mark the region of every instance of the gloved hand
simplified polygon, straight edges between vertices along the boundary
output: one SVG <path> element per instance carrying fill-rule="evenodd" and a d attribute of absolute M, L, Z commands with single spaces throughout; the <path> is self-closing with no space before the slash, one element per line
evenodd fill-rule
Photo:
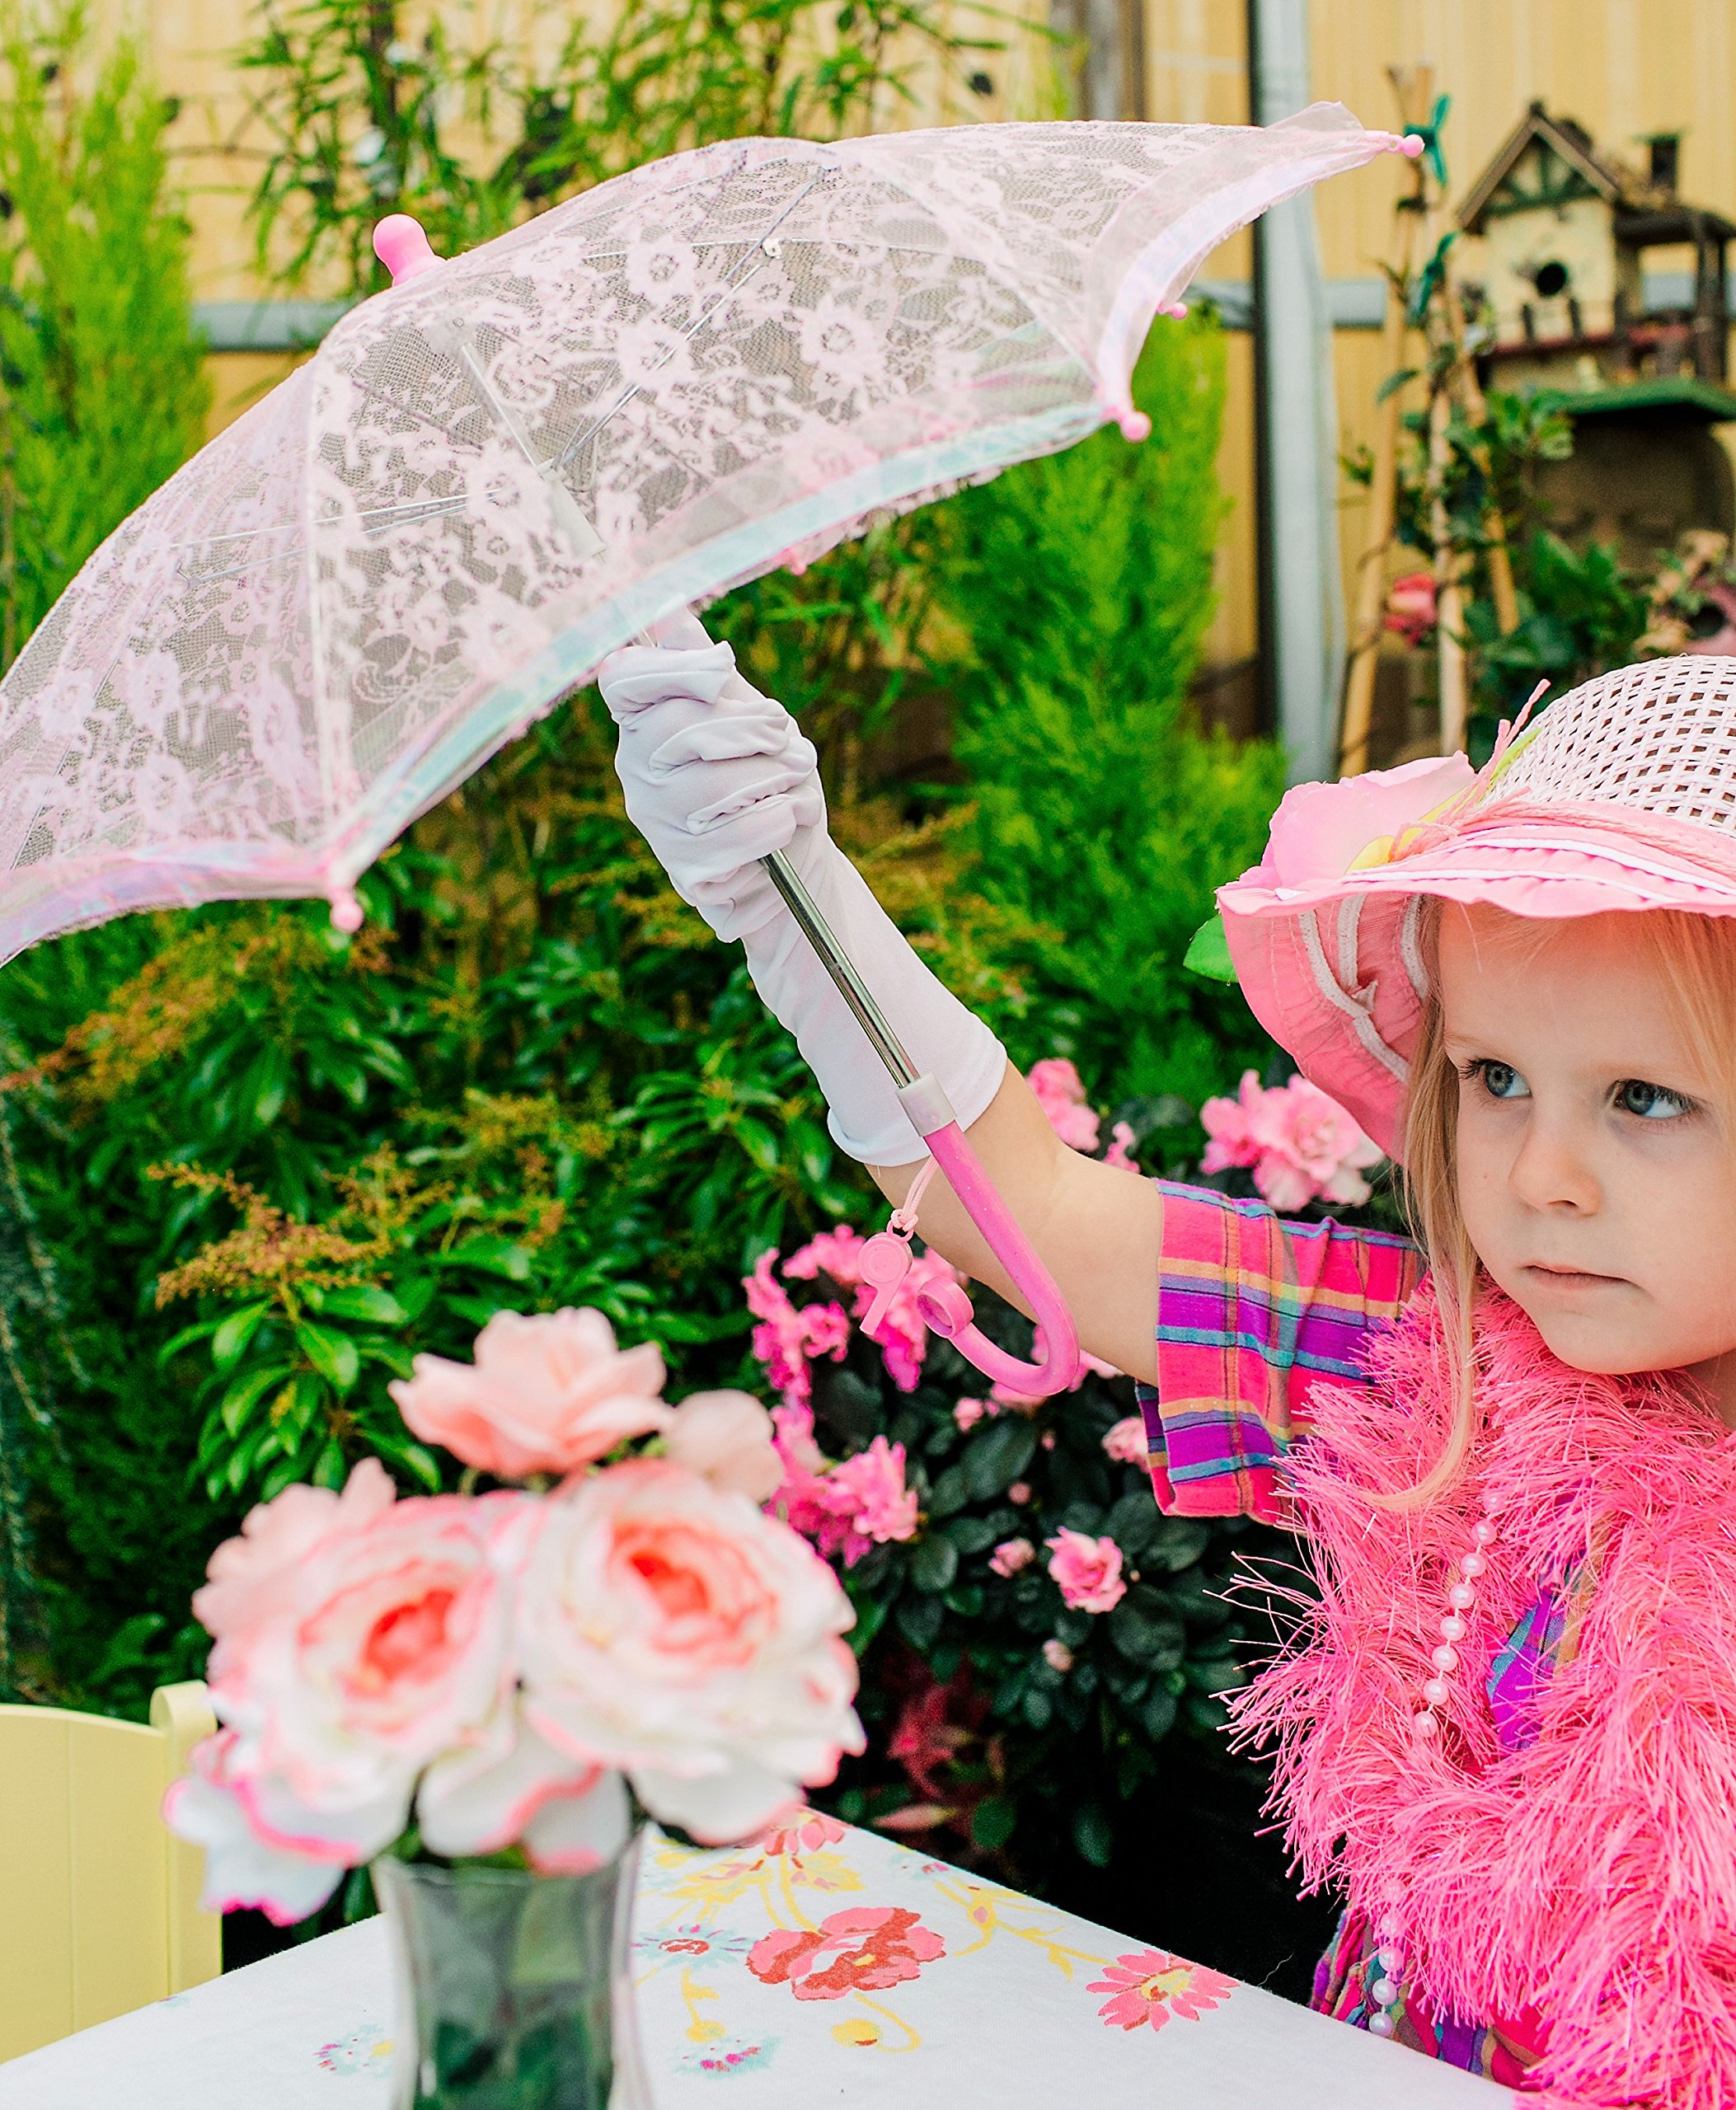
<path fill-rule="evenodd" d="M 626 647 L 604 661 L 597 679 L 620 732 L 616 762 L 630 816 L 642 830 L 680 897 L 698 908 L 720 938 L 743 940 L 755 989 L 795 1039 L 827 1097 L 834 1140 L 858 1160 L 886 1165 L 909 1163 L 926 1153 L 881 1064 L 758 860 L 783 849 L 920 1071 L 934 1074 L 967 1128 L 988 1105 L 1005 1075 L 1006 1053 L 990 1029 L 952 996 L 917 958 L 828 834 L 814 750 L 783 706 L 760 695 L 736 672 L 731 648 L 711 642 L 697 618 L 685 612 L 655 627 L 655 645 Z"/>

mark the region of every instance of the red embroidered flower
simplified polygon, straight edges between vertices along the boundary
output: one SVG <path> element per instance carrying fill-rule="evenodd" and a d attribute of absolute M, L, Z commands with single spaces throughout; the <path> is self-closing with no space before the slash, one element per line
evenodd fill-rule
<path fill-rule="evenodd" d="M 1118 2026 L 1130 2031 L 1148 2023 L 1154 2030 L 1161 2028 L 1172 2014 L 1190 2020 L 1218 2006 L 1235 1989 L 1237 1981 L 1161 1951 L 1148 1949 L 1123 1955 L 1105 1969 L 1105 1979 L 1091 1985 L 1087 1990 L 1112 1995 L 1099 2010 L 1100 2019 L 1107 2026 Z"/>
<path fill-rule="evenodd" d="M 798 2000 L 834 2000 L 853 1991 L 884 1989 L 919 1977 L 921 1966 L 945 1954 L 943 1939 L 921 1924 L 917 1915 L 902 1907 L 856 1907 L 829 1915 L 817 1932 L 778 1929 L 762 1937 L 748 1954 L 748 1968 L 764 1983 L 788 1983 Z"/>

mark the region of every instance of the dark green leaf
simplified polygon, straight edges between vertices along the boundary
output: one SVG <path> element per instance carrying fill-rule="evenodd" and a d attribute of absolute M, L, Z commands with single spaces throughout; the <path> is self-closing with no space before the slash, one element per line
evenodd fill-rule
<path fill-rule="evenodd" d="M 1009 1797 L 990 1797 L 979 1803 L 972 1815 L 971 1832 L 974 1843 L 983 1850 L 992 1851 L 1005 1846 L 1011 1838 L 1018 1823 L 1018 1805 Z"/>
<path fill-rule="evenodd" d="M 1230 952 L 1221 914 L 1215 914 L 1194 933 L 1184 957 L 1184 968 L 1211 980 L 1234 984 L 1238 978 Z"/>
<path fill-rule="evenodd" d="M 950 1538 L 932 1532 L 918 1541 L 908 1564 L 908 1578 L 911 1586 L 923 1592 L 945 1592 L 954 1579 L 959 1564 L 959 1550 Z"/>
<path fill-rule="evenodd" d="M 348 1335 L 304 1320 L 297 1322 L 293 1329 L 296 1341 L 313 1367 L 341 1395 L 353 1388 L 360 1372 L 360 1356 L 355 1342 Z"/>

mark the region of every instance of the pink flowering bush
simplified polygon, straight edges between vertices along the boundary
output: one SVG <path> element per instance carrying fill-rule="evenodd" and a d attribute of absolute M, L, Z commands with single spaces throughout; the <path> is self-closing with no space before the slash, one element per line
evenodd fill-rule
<path fill-rule="evenodd" d="M 1372 1189 L 1361 1174 L 1380 1162 L 1383 1155 L 1343 1108 L 1309 1081 L 1294 1076 L 1283 1086 L 1263 1089 L 1251 1069 L 1244 1074 L 1236 1099 L 1212 1098 L 1201 1108 L 1200 1120 L 1209 1138 L 1200 1168 L 1208 1175 L 1232 1168 L 1248 1168 L 1261 1195 L 1278 1211 L 1295 1212 L 1320 1200 L 1358 1207 L 1370 1200 Z"/>
<path fill-rule="evenodd" d="M 340 1490 L 294 1484 L 248 1514 L 240 1535 L 217 1548 L 193 1609 L 213 1639 L 207 1679 L 220 1731 L 198 1748 L 165 1804 L 171 1829 L 206 1849 L 209 1906 L 257 1906 L 282 1925 L 317 1909 L 350 1869 L 395 1849 L 449 1859 L 515 1852 L 534 1869 L 582 1873 L 613 1857 L 626 1841 L 632 1803 L 706 1844 L 739 1840 L 784 1818 L 861 1747 L 849 1603 L 828 1568 L 790 1526 L 758 1507 L 785 1475 L 770 1416 L 749 1395 L 718 1390 L 666 1404 L 657 1348 L 620 1349 L 601 1314 L 584 1311 L 492 1318 L 469 1365 L 422 1356 L 392 1390 L 411 1426 L 495 1479 L 537 1477 L 538 1487 L 401 1499 L 378 1461 L 364 1459 Z M 879 1458 L 853 1487 L 856 1528 L 869 1534 L 915 1528 Z"/>
<path fill-rule="evenodd" d="M 943 1339 L 928 1334 L 907 1293 L 871 1339 L 863 1325 L 872 1297 L 861 1279 L 862 1245 L 879 1221 L 833 1226 L 780 1257 L 763 1254 L 744 1285 L 783 1477 L 769 1505 L 831 1562 L 854 1601 L 871 1756 L 848 1767 L 828 1806 L 904 1836 L 947 1831 L 949 1854 L 992 1855 L 1006 1874 L 1037 1884 L 1057 1854 L 1108 1855 L 1124 1804 L 1155 1770 L 1157 1746 L 1177 1726 L 1212 1735 L 1220 1718 L 1211 1694 L 1238 1681 L 1227 1614 L 1208 1593 L 1199 1565 L 1222 1527 L 1159 1515 L 1150 1486 L 1146 1432 L 1127 1376 L 1089 1357 L 1073 1393 L 1041 1401 L 988 1382 Z M 1063 1137 L 1136 1175 L 1131 1130 L 1097 1116 L 1072 1065 L 1058 1058 L 1034 1068 L 1031 1081 Z M 969 1286 L 980 1324 L 1002 1347 L 1030 1354 L 1032 1326 L 978 1284 Z M 938 1256 L 917 1250 L 907 1286 L 954 1273 Z"/>

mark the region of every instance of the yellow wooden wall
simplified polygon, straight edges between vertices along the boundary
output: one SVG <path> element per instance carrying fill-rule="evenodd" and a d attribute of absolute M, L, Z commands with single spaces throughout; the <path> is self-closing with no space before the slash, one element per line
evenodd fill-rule
<path fill-rule="evenodd" d="M 1585 124 L 1600 144 L 1638 156 L 1637 137 L 1651 130 L 1682 129 L 1683 195 L 1736 216 L 1736 0 L 1311 0 L 1313 94 L 1342 101 L 1371 125 L 1396 122 L 1386 67 L 1430 59 L 1454 104 L 1445 136 L 1456 197 L 1467 188 L 1534 96 Z M 195 295 L 205 299 L 242 298 L 255 289 L 242 202 L 251 174 L 242 77 L 223 60 L 246 23 L 246 0 L 158 0 L 142 12 L 133 0 L 98 0 L 98 11 L 146 24 L 164 85 L 186 103 L 176 129 L 197 235 Z M 1247 115 L 1244 0 L 1147 0 L 1147 113 L 1155 120 L 1242 123 Z M 1222 471 L 1234 504 L 1220 564 L 1221 609 L 1208 649 L 1218 662 L 1239 659 L 1254 647 L 1252 362 L 1248 339 L 1233 339 Z M 1330 277 L 1373 276 L 1390 243 L 1392 203 L 1405 176 L 1396 161 L 1382 161 L 1316 194 L 1324 261 Z M 1050 113 L 1046 49 L 1035 40 L 986 62 L 997 92 L 986 103 L 933 79 L 914 112 L 891 104 L 880 116 L 885 124 Z M 1367 436 L 1381 369 L 1377 334 L 1340 331 L 1336 359 L 1344 446 Z M 484 0 L 477 17 L 502 34 L 542 40 L 558 30 L 560 16 L 549 0 Z M 219 419 L 284 369 L 280 359 L 235 354 L 217 362 Z M 1250 267 L 1246 236 L 1210 260 L 1205 276 L 1245 278 Z M 1343 512 L 1346 551 L 1358 546 L 1360 507 L 1349 498 Z M 1001 23 L 1038 12 L 1042 0 L 1022 0 L 997 12 Z M 961 26 L 978 18 L 955 0 L 952 16 Z"/>

